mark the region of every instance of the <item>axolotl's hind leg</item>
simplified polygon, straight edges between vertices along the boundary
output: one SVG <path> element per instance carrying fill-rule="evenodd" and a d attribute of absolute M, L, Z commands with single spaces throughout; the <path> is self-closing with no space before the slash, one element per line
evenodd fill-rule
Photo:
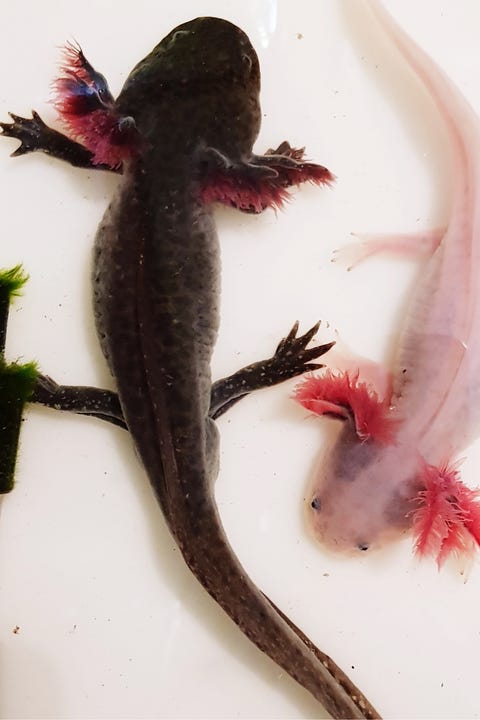
<path fill-rule="evenodd" d="M 287 336 L 281 340 L 273 356 L 266 360 L 254 363 L 243 368 L 229 377 L 219 380 L 212 385 L 210 415 L 213 419 L 217 418 L 238 401 L 253 391 L 275 385 L 309 371 L 320 369 L 324 365 L 312 362 L 327 352 L 334 344 L 333 342 L 307 349 L 307 346 L 319 329 L 320 323 L 316 324 L 302 336 L 297 337 L 299 324 L 296 322 Z"/>
<path fill-rule="evenodd" d="M 29 401 L 31 403 L 40 404 L 53 409 L 94 417 L 118 426 L 127 429 L 117 393 L 110 390 L 88 386 L 59 385 L 48 376 L 39 374 Z"/>
<path fill-rule="evenodd" d="M 303 335 L 297 338 L 298 322 L 296 322 L 290 332 L 279 344 L 273 356 L 245 367 L 233 374 L 214 383 L 211 392 L 210 417 L 216 419 L 244 397 L 254 391 L 275 385 L 309 371 L 320 369 L 323 365 L 312 362 L 331 349 L 333 342 L 307 349 L 307 345 L 313 338 L 319 327 L 319 322 Z M 47 376 L 39 375 L 29 401 L 43 405 L 54 409 L 92 416 L 127 429 L 117 394 L 109 390 L 85 386 L 73 386 L 59 385 Z"/>

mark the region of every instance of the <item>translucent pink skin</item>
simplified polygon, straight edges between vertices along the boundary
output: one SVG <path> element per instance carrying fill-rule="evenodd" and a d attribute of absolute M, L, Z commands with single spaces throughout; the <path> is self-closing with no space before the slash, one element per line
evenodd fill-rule
<path fill-rule="evenodd" d="M 438 238 L 411 303 L 401 336 L 394 370 L 391 394 L 385 398 L 390 406 L 390 417 L 398 423 L 395 439 L 387 446 L 372 438 L 365 442 L 356 434 L 354 423 L 344 422 L 326 460 L 322 460 L 310 497 L 308 517 L 315 535 L 323 544 L 335 550 L 356 552 L 381 545 L 415 526 L 419 553 L 434 552 L 440 565 L 450 552 L 472 552 L 478 539 L 464 520 L 478 511 L 478 495 L 472 495 L 460 509 L 460 519 L 466 529 L 455 537 L 448 536 L 449 518 L 445 516 L 439 539 L 426 536 L 422 518 L 431 513 L 432 503 L 425 510 L 428 467 L 440 468 L 438 488 L 444 480 L 446 465 L 451 467 L 458 454 L 478 435 L 480 416 L 480 196 L 479 174 L 480 152 L 480 124 L 474 112 L 457 89 L 441 70 L 406 34 L 376 0 L 369 0 L 367 4 L 378 21 L 431 95 L 448 130 L 452 164 L 452 195 L 449 219 L 445 230 Z M 458 472 L 446 471 L 453 495 L 449 507 L 457 506 Z M 424 515 L 415 514 L 422 502 Z"/>

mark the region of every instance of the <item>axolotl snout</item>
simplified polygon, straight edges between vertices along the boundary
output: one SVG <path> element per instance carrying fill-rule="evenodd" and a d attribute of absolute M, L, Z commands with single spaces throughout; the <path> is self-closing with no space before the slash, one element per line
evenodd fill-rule
<path fill-rule="evenodd" d="M 313 486 L 309 493 L 309 503 L 306 510 L 313 535 L 331 550 L 346 552 L 366 551 L 374 547 L 379 547 L 410 527 L 410 514 L 413 510 L 412 499 L 421 489 L 417 478 L 418 464 L 414 448 L 401 444 L 385 446 L 376 442 L 359 442 L 357 431 L 347 419 L 336 440 L 329 449 L 315 475 Z"/>

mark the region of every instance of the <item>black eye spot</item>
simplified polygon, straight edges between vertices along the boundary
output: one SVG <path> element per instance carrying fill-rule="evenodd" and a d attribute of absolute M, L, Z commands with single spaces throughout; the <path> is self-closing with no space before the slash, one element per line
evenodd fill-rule
<path fill-rule="evenodd" d="M 311 507 L 315 510 L 320 510 L 321 508 L 321 502 L 319 498 L 315 497 L 311 502 Z"/>
<path fill-rule="evenodd" d="M 178 30 L 173 33 L 173 34 L 169 41 L 168 45 L 168 49 L 171 49 L 178 40 L 178 39 L 191 34 L 192 33 L 188 30 Z"/>
<path fill-rule="evenodd" d="M 357 546 L 358 549 L 362 551 L 367 551 L 369 548 L 369 544 L 365 543 L 359 543 Z"/>
<path fill-rule="evenodd" d="M 247 66 L 249 70 L 250 70 L 253 64 L 251 57 L 248 54 L 244 53 L 243 53 L 241 58 L 243 63 Z"/>

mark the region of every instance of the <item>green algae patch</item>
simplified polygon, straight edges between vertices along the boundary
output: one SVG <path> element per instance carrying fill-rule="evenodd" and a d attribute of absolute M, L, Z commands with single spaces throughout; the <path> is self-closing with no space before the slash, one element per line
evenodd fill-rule
<path fill-rule="evenodd" d="M 7 365 L 4 360 L 0 358 L 0 494 L 11 492 L 14 484 L 14 477 L 22 417 L 25 404 L 33 392 L 38 372 L 35 363 L 20 364 L 14 363 Z"/>

